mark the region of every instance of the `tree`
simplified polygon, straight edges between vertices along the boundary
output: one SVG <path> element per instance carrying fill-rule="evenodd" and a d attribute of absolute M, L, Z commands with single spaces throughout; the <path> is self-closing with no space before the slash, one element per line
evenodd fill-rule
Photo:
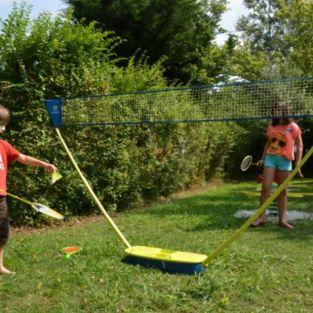
<path fill-rule="evenodd" d="M 281 12 L 290 10 L 291 4 L 295 1 L 291 0 L 244 0 L 244 3 L 249 10 L 248 16 L 242 16 L 239 20 L 236 27 L 240 34 L 240 39 L 234 53 L 234 57 L 229 64 L 230 67 L 240 72 L 245 72 L 249 76 L 249 66 L 252 73 L 257 75 L 256 79 L 277 79 L 283 77 L 298 76 L 298 69 L 291 65 L 289 57 L 291 52 L 291 47 L 286 39 L 288 35 L 289 31 L 285 15 L 287 15 Z M 242 61 L 248 56 L 248 62 Z M 238 59 L 240 65 L 235 65 Z M 242 54 L 245 58 L 240 58 Z"/>
<path fill-rule="evenodd" d="M 114 68 L 114 47 L 120 43 L 120 39 L 107 32 L 103 33 L 95 29 L 92 23 L 87 26 L 73 23 L 71 15 L 53 17 L 45 13 L 34 20 L 30 20 L 30 7 L 24 3 L 19 6 L 15 5 L 7 20 L 0 23 L 0 81 L 8 81 L 14 84 L 19 84 L 31 89 L 39 91 L 46 96 L 55 95 L 62 96 L 80 93 L 107 92 L 109 87 L 107 82 Z"/>
<path fill-rule="evenodd" d="M 267 60 L 264 52 L 260 51 L 253 53 L 250 48 L 248 43 L 241 44 L 237 44 L 236 48 L 233 52 L 227 64 L 228 71 L 230 75 L 234 75 L 251 81 L 263 79 L 264 75 L 264 70 L 267 64 Z"/>
<path fill-rule="evenodd" d="M 262 51 L 266 54 L 270 61 L 272 61 L 278 56 L 286 56 L 289 50 L 284 40 L 285 31 L 286 31 L 284 22 L 279 14 L 282 4 L 288 4 L 290 0 L 244 0 L 244 3 L 249 10 L 249 14 L 240 18 L 237 24 L 237 30 L 241 32 L 241 36 L 243 40 L 250 43 L 252 52 Z"/>
<path fill-rule="evenodd" d="M 302 74 L 309 75 L 313 75 L 313 45 L 312 41 L 313 27 L 313 2 L 305 0 L 293 0 L 290 5 L 283 4 L 281 8 L 280 15 L 281 19 L 285 21 L 287 31 L 285 38 L 286 42 L 290 48 L 289 61 L 297 68 L 301 70 Z"/>
<path fill-rule="evenodd" d="M 197 73 L 202 70 L 202 63 L 203 57 L 210 53 L 210 49 L 217 49 L 213 42 L 217 33 L 221 31 L 218 24 L 222 13 L 226 10 L 226 0 L 204 0 L 200 1 L 194 0 L 152 0 L 148 1 L 116 0 L 103 1 L 99 0 L 64 0 L 73 6 L 74 16 L 77 21 L 84 20 L 87 24 L 95 20 L 98 26 L 104 30 L 111 30 L 126 41 L 118 50 L 120 56 L 128 58 L 139 50 L 146 53 L 149 58 L 149 62 L 154 63 L 165 55 L 166 75 L 173 80 L 178 79 L 184 82 L 191 80 L 197 80 Z M 215 75 L 214 68 L 211 74 Z"/>

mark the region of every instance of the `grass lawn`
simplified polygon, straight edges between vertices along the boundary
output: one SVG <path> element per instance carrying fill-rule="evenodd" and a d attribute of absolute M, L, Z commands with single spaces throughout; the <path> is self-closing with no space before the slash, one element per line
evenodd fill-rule
<path fill-rule="evenodd" d="M 295 230 L 289 231 L 269 222 L 265 227 L 249 230 L 218 257 L 210 263 L 205 273 L 197 276 L 174 275 L 155 270 L 128 265 L 121 262 L 124 246 L 102 217 L 78 223 L 69 223 L 56 227 L 31 231 L 14 232 L 5 251 L 5 261 L 7 267 L 17 272 L 14 276 L 0 276 L 0 312 L 182 312 L 313 312 L 313 220 L 295 221 Z M 208 254 L 244 222 L 232 216 L 239 209 L 256 209 L 258 205 L 258 198 L 240 193 L 247 190 L 254 191 L 260 186 L 255 183 L 237 183 L 209 189 L 204 193 L 177 198 L 162 204 L 119 214 L 114 220 L 131 244 L 152 246 Z M 290 198 L 289 209 L 313 212 L 311 194 L 300 198 Z M 71 245 L 79 245 L 84 249 L 67 260 L 60 252 L 60 249 Z M 313 192 L 313 182 L 308 182 L 303 184 L 293 185 L 295 192 Z"/>

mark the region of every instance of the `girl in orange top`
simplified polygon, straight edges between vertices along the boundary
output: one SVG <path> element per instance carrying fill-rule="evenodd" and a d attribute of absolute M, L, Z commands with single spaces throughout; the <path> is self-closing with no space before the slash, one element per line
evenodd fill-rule
<path fill-rule="evenodd" d="M 301 130 L 297 124 L 290 118 L 288 118 L 288 106 L 286 102 L 279 102 L 274 110 L 273 115 L 278 117 L 271 120 L 267 130 L 267 135 L 268 139 L 264 148 L 262 157 L 258 162 L 259 165 L 263 165 L 263 177 L 261 197 L 261 204 L 265 202 L 270 195 L 272 184 L 275 178 L 275 173 L 277 170 L 277 179 L 278 183 L 282 183 L 290 174 L 292 170 L 292 160 L 297 164 L 301 161 L 303 148 L 303 144 L 301 134 Z M 278 199 L 279 213 L 279 225 L 292 230 L 293 226 L 287 222 L 286 214 L 287 208 L 287 186 L 280 194 Z M 265 216 L 265 211 L 261 216 L 252 223 L 251 226 L 256 227 L 264 224 Z M 301 170 L 296 174 L 302 178 L 303 176 Z"/>

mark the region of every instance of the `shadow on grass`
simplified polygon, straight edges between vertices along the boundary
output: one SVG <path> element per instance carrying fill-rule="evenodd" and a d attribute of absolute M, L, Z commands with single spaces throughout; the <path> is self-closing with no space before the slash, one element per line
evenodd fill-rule
<path fill-rule="evenodd" d="M 250 197 L 241 193 L 242 191 L 253 190 L 256 188 L 254 185 L 238 184 L 238 186 L 229 186 L 216 191 L 209 192 L 205 194 L 182 199 L 174 200 L 167 204 L 157 206 L 150 210 L 144 210 L 139 214 L 146 214 L 161 217 L 179 216 L 202 217 L 201 222 L 193 227 L 180 226 L 186 231 L 193 232 L 208 230 L 235 230 L 241 227 L 247 219 L 238 219 L 233 216 L 236 211 L 241 210 L 256 210 L 259 206 L 259 202 L 258 197 Z M 266 227 L 262 228 L 254 229 L 255 231 L 274 232 L 283 240 L 304 240 L 313 235 L 313 221 L 305 220 L 298 220 L 294 222 L 295 230 L 291 231 L 278 226 L 270 222 L 268 222 Z M 298 210 L 313 211 L 310 204 L 311 200 L 308 196 L 300 199 L 289 199 L 289 210 Z"/>
<path fill-rule="evenodd" d="M 291 230 L 281 227 L 271 222 L 266 222 L 265 226 L 263 227 L 251 229 L 253 231 L 264 233 L 270 233 L 275 234 L 275 238 L 267 238 L 264 240 L 270 240 L 295 241 L 295 242 L 299 241 L 312 240 L 313 236 L 313 220 L 298 220 L 291 224 L 296 228 Z"/>
<path fill-rule="evenodd" d="M 156 206 L 149 210 L 144 210 L 140 212 L 140 214 L 149 215 L 153 215 L 157 217 L 164 218 L 173 216 L 179 216 L 202 217 L 202 222 L 194 228 L 188 230 L 190 231 L 194 231 L 222 229 L 234 229 L 239 227 L 243 223 L 232 215 L 239 209 L 247 210 L 256 208 L 258 203 L 258 199 L 252 199 L 242 194 L 238 193 L 237 188 L 228 187 L 228 188 L 222 191 L 212 192 L 205 194 L 182 199 L 173 200 L 168 204 Z M 246 190 L 246 186 L 242 186 L 238 189 Z"/>

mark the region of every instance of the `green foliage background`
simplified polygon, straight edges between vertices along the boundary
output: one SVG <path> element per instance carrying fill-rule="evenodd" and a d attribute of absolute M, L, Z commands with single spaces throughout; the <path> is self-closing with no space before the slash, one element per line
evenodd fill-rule
<path fill-rule="evenodd" d="M 119 56 L 130 58 L 136 51 L 145 52 L 149 57 L 148 62 L 152 64 L 165 57 L 164 64 L 166 77 L 171 80 L 178 80 L 185 83 L 192 81 L 196 83 L 210 81 L 221 72 L 224 64 L 223 53 L 213 41 L 216 35 L 222 31 L 219 25 L 222 13 L 226 10 L 226 0 L 207 0 L 203 1 L 189 0 L 154 0 L 144 1 L 122 0 L 107 1 L 93 0 L 64 0 L 72 6 L 74 19 L 88 25 L 90 22 L 97 21 L 96 26 L 103 30 L 111 30 L 125 40 L 117 49 Z"/>
<path fill-rule="evenodd" d="M 2 136 L 23 153 L 51 162 L 57 165 L 64 178 L 53 186 L 49 186 L 49 175 L 41 169 L 24 167 L 17 164 L 12 165 L 9 173 L 8 190 L 18 195 L 56 208 L 68 217 L 75 215 L 90 214 L 97 210 L 86 192 L 49 124 L 48 117 L 43 107 L 43 98 L 103 93 L 153 89 L 167 87 L 167 82 L 163 74 L 164 70 L 161 61 L 149 66 L 144 57 L 131 57 L 125 67 L 118 67 L 114 50 L 121 40 L 110 33 L 97 31 L 93 24 L 85 26 L 73 22 L 70 15 L 58 16 L 54 18 L 44 13 L 33 21 L 29 21 L 29 8 L 24 5 L 15 8 L 8 19 L 2 25 L 0 31 L 0 60 L 1 102 L 11 110 L 11 119 L 9 130 Z M 121 210 L 129 208 L 136 204 L 167 196 L 176 191 L 204 182 L 218 174 L 223 176 L 223 170 L 235 147 L 237 138 L 243 135 L 244 130 L 236 124 L 171 125 L 148 127 L 111 127 L 71 129 L 62 130 L 65 138 L 76 159 L 103 203 L 108 210 Z M 15 201 L 10 201 L 10 215 L 13 224 L 24 224 L 33 225 L 44 222 L 43 217 L 36 214 L 27 206 Z M 178 103 L 187 110 L 191 108 L 188 102 Z M 167 114 L 175 115 L 175 109 Z"/>
<path fill-rule="evenodd" d="M 8 131 L 2 136 L 23 153 L 54 163 L 58 166 L 64 178 L 54 186 L 49 186 L 49 175 L 39 168 L 27 168 L 14 163 L 9 172 L 8 188 L 11 192 L 35 201 L 45 203 L 59 210 L 67 216 L 90 214 L 97 210 L 86 192 L 49 124 L 48 117 L 43 106 L 43 100 L 50 97 L 65 97 L 127 92 L 171 87 L 170 81 L 200 83 L 226 81 L 233 75 L 249 80 L 271 79 L 300 76 L 312 76 L 311 46 L 312 3 L 302 0 L 284 1 L 250 0 L 244 2 L 250 10 L 248 25 L 242 18 L 237 29 L 243 34 L 240 42 L 234 34 L 221 46 L 214 45 L 213 38 L 222 31 L 219 26 L 220 17 L 225 8 L 225 0 L 203 2 L 185 1 L 178 11 L 174 5 L 169 13 L 159 10 L 157 14 L 168 14 L 173 17 L 181 16 L 174 24 L 163 24 L 168 33 L 160 33 L 154 44 L 159 45 L 160 51 L 153 50 L 154 54 L 135 45 L 131 49 L 140 48 L 134 55 L 129 50 L 126 58 L 121 52 L 125 46 L 126 35 L 121 38 L 112 32 L 112 28 L 99 27 L 92 18 L 79 21 L 78 10 L 68 11 L 53 18 L 48 14 L 41 14 L 36 19 L 30 20 L 30 7 L 23 3 L 15 6 L 8 18 L 0 23 L 0 102 L 11 110 L 11 120 Z M 261 154 L 265 139 L 266 122 L 214 123 L 191 125 L 183 124 L 160 126 L 114 127 L 66 129 L 62 131 L 79 164 L 107 209 L 112 211 L 128 209 L 137 204 L 142 204 L 195 185 L 200 185 L 217 176 L 227 178 L 242 178 L 238 168 L 243 155 L 252 154 L 256 158 Z M 10 200 L 10 214 L 13 224 L 35 225 L 47 221 L 23 204 Z M 175 117 L 177 105 L 188 113 L 196 110 L 187 99 L 177 99 L 170 111 L 166 113 L 170 117 Z M 301 121 L 306 150 L 312 143 L 313 137 L 311 121 Z M 139 7 L 128 1 L 130 12 L 143 16 L 147 6 Z M 192 25 L 192 15 L 200 9 L 199 25 Z M 313 167 L 312 162 L 308 162 L 304 171 L 308 175 Z M 159 18 L 149 26 L 155 30 L 163 18 Z M 167 38 L 168 46 L 160 46 L 163 34 Z M 184 22 L 185 17 L 187 22 L 183 28 L 175 27 Z M 185 47 L 176 47 L 176 43 L 186 43 Z M 270 22 L 272 31 L 266 29 L 266 25 Z M 204 18 L 203 12 L 212 12 Z M 117 7 L 124 2 L 114 2 Z M 204 31 L 203 25 L 210 25 Z"/>

